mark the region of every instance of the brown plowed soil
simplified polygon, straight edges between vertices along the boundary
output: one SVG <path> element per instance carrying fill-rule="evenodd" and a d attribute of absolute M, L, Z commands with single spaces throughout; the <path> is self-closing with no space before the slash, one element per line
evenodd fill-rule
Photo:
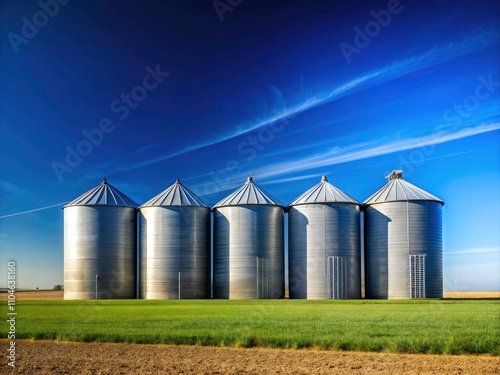
<path fill-rule="evenodd" d="M 372 353 L 306 350 L 290 350 L 257 348 L 247 349 L 212 347 L 103 343 L 83 343 L 40 341 L 16 340 L 16 368 L 10 368 L 3 354 L 0 366 L 0 374 L 133 374 L 137 375 L 148 374 L 392 374 L 500 374 L 500 358 L 489 356 L 451 356 Z M 5 354 L 8 348 L 8 340 L 0 340 L 1 348 Z"/>
<path fill-rule="evenodd" d="M 15 295 L 17 301 L 22 300 L 62 300 L 64 297 L 64 291 L 42 290 L 30 290 L 28 291 L 16 291 Z M 0 294 L 0 300 L 7 300 L 8 294 L 4 290 Z"/>

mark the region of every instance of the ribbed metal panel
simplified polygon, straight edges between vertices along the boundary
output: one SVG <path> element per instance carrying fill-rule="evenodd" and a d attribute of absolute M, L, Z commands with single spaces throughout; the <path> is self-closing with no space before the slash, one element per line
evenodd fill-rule
<path fill-rule="evenodd" d="M 425 255 L 425 298 L 442 298 L 443 292 L 442 220 L 442 201 L 392 201 L 366 206 L 365 221 L 366 278 L 367 298 L 396 299 L 410 298 L 410 255 Z"/>
<path fill-rule="evenodd" d="M 96 299 L 96 275 L 98 275 L 97 286 L 97 298 L 101 299 L 114 298 L 135 298 L 136 280 L 136 207 L 124 207 L 103 204 L 99 205 L 66 206 L 64 210 L 64 299 Z"/>
<path fill-rule="evenodd" d="M 214 222 L 214 297 L 236 299 L 277 298 L 284 298 L 284 214 L 283 207 L 263 204 L 218 207 L 215 211 Z"/>
<path fill-rule="evenodd" d="M 334 263 L 331 257 L 340 257 L 345 267 L 345 298 L 352 299 L 361 297 L 360 211 L 360 205 L 353 203 L 322 203 L 320 204 L 302 204 L 290 207 L 288 216 L 289 228 L 288 234 L 289 238 L 288 246 L 289 252 L 289 297 L 307 299 L 326 299 L 332 296 L 344 296 L 344 294 L 335 294 L 330 288 L 337 288 L 336 283 L 342 281 L 332 273 L 334 268 L 328 266 L 329 262 Z M 334 284 L 327 282 L 330 280 L 337 280 Z"/>
<path fill-rule="evenodd" d="M 140 234 L 140 297 L 148 299 L 181 299 L 208 298 L 210 291 L 210 209 L 193 193 L 178 181 L 147 202 L 139 208 Z"/>
<path fill-rule="evenodd" d="M 177 299 L 208 298 L 210 290 L 210 208 L 201 206 L 148 206 L 139 208 L 140 236 L 140 266 L 141 272 L 140 297 L 148 299 Z"/>

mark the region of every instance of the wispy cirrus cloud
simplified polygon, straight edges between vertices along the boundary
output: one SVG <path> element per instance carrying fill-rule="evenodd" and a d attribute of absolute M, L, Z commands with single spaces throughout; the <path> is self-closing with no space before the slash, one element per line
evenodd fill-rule
<path fill-rule="evenodd" d="M 62 206 L 70 202 L 68 201 L 64 202 L 63 202 L 51 205 L 33 209 L 25 211 L 14 213 L 4 215 L 0 216 L 0 220 L 1 219 L 22 215 L 23 215 L 35 212 L 49 209 Z"/>
<path fill-rule="evenodd" d="M 429 135 L 412 139 L 400 140 L 383 144 L 378 144 L 374 142 L 369 143 L 365 142 L 348 146 L 344 148 L 333 148 L 328 152 L 323 154 L 280 163 L 276 163 L 256 170 L 260 180 L 270 183 L 276 182 L 269 179 L 293 172 L 302 172 L 321 167 L 369 158 L 421 147 L 426 147 L 488 132 L 500 130 L 500 122 L 496 122 L 489 124 L 482 124 L 477 126 L 473 126 L 455 131 L 442 131 Z M 66 201 L 52 205 L 15 213 L 0 216 L 0 219 L 36 212 L 62 206 L 70 201 Z M 479 248 L 445 253 L 449 255 L 472 253 L 496 252 L 500 250 L 496 248 Z M 241 185 L 241 180 L 234 181 L 219 187 L 215 187 L 210 191 L 214 193 L 236 187 Z M 279 179 L 280 183 L 300 180 L 308 178 L 317 177 L 316 173 L 311 174 L 302 175 Z M 193 188 L 200 187 L 194 184 Z M 201 174 L 199 177 L 206 176 Z"/>
<path fill-rule="evenodd" d="M 488 132 L 495 131 L 500 129 L 500 122 L 478 125 L 456 130 L 440 131 L 432 134 L 415 138 L 391 141 L 381 144 L 377 141 L 360 143 L 343 148 L 337 148 L 325 153 L 308 157 L 301 157 L 297 159 L 269 165 L 254 172 L 262 179 L 282 175 L 293 172 L 301 172 L 327 166 L 370 158 L 422 147 L 426 147 L 460 139 Z"/>
<path fill-rule="evenodd" d="M 452 251 L 445 252 L 445 255 L 457 255 L 474 254 L 495 253 L 500 253 L 500 248 L 496 247 L 482 247 L 478 248 L 474 248 L 462 250 Z"/>
<path fill-rule="evenodd" d="M 500 122 L 493 122 L 495 123 L 482 124 L 457 130 L 450 129 L 438 131 L 429 135 L 413 138 L 382 142 L 378 141 L 364 142 L 343 147 L 336 147 L 319 154 L 317 153 L 308 157 L 302 155 L 296 158 L 291 158 L 286 161 L 272 164 L 268 164 L 264 167 L 258 168 L 252 171 L 258 176 L 259 181 L 270 183 L 278 182 L 272 179 L 279 178 L 279 182 L 301 180 L 319 174 L 305 174 L 315 169 L 329 167 L 333 165 L 366 159 L 412 149 L 427 147 L 468 137 L 484 133 L 500 130 Z M 221 186 L 214 186 L 211 193 L 214 193 L 239 186 L 240 180 L 232 182 L 229 182 Z M 464 152 L 458 152 L 448 156 L 461 154 Z M 286 176 L 292 173 L 297 176 L 288 177 Z"/>
<path fill-rule="evenodd" d="M 334 101 L 361 90 L 387 82 L 417 71 L 458 57 L 493 45 L 500 41 L 500 33 L 498 29 L 485 27 L 474 30 L 468 35 L 457 41 L 453 41 L 434 47 L 419 55 L 404 59 L 395 61 L 382 67 L 355 77 L 337 85 L 333 89 L 320 92 L 310 95 L 298 102 L 280 109 L 276 108 L 270 113 L 264 116 L 247 121 L 241 122 L 233 126 L 227 131 L 180 149 L 121 167 L 113 168 L 113 172 L 132 170 L 153 164 L 207 147 L 221 143 L 255 130 L 261 128 L 269 126 L 274 123 L 299 114 L 314 108 Z"/>

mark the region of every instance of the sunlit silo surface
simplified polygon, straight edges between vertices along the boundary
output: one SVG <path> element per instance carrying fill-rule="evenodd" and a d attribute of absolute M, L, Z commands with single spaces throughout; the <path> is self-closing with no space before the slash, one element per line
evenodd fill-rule
<path fill-rule="evenodd" d="M 126 299 L 135 298 L 136 282 L 136 203 L 105 181 L 103 183 L 74 200 L 64 207 L 64 299 L 93 299 L 122 298 Z"/>
<path fill-rule="evenodd" d="M 140 297 L 148 299 L 177 299 L 208 298 L 210 290 L 210 209 L 197 197 L 177 180 L 174 184 L 147 202 L 139 208 L 140 238 Z"/>
<path fill-rule="evenodd" d="M 443 298 L 442 211 L 443 201 L 402 179 L 402 171 L 394 171 L 388 176 L 389 182 L 365 201 L 366 206 L 365 223 L 366 279 L 367 298 L 397 299 L 416 298 Z"/>
<path fill-rule="evenodd" d="M 354 199 L 329 183 L 325 175 L 319 183 L 301 195 L 291 203 L 288 214 L 289 297 L 306 299 L 352 299 L 361 297 L 361 263 L 360 234 L 360 204 Z"/>
<path fill-rule="evenodd" d="M 284 298 L 284 210 L 282 204 L 264 192 L 254 184 L 251 176 L 244 185 L 214 206 L 214 297 L 236 299 L 277 298 Z"/>

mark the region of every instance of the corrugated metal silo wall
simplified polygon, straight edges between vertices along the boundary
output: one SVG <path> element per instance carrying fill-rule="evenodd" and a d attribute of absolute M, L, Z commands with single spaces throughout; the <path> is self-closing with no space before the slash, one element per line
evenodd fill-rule
<path fill-rule="evenodd" d="M 360 206 L 353 204 L 325 203 L 327 204 L 307 204 L 294 206 L 289 209 L 289 284 L 290 298 L 324 299 L 328 298 L 327 275 L 327 257 L 343 257 L 346 261 L 346 298 L 352 299 L 361 297 L 361 270 L 360 237 Z"/>
<path fill-rule="evenodd" d="M 147 299 L 200 299 L 209 297 L 210 285 L 210 209 L 206 207 L 189 207 L 142 207 L 139 212 L 140 218 L 140 297 Z"/>
<path fill-rule="evenodd" d="M 114 298 L 119 299 L 128 299 L 135 298 L 136 280 L 136 209 L 131 207 L 97 206 L 72 206 L 64 208 L 64 299 L 94 299 L 96 295 L 96 275 L 98 275 L 97 288 L 97 298 L 102 299 Z"/>
<path fill-rule="evenodd" d="M 409 255 L 425 255 L 425 297 L 430 298 L 442 298 L 443 292 L 443 263 L 442 240 L 442 210 L 440 202 L 426 201 L 400 201 L 375 204 L 366 207 L 365 222 L 365 237 L 367 298 L 394 299 L 410 298 L 410 272 Z"/>
<path fill-rule="evenodd" d="M 262 205 L 248 205 L 244 206 L 231 206 L 216 208 L 214 218 L 214 298 L 243 299 L 270 298 L 276 299 L 284 297 L 284 213 L 282 207 Z"/>

